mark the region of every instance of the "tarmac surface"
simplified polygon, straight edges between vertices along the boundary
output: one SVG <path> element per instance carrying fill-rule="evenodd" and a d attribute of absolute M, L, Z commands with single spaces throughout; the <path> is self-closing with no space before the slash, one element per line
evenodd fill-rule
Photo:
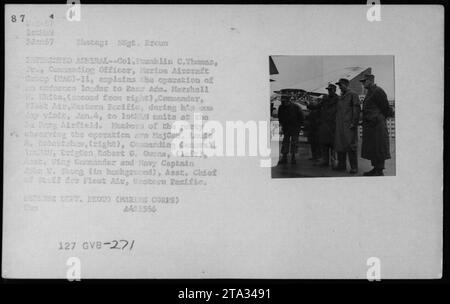
<path fill-rule="evenodd" d="M 369 171 L 373 168 L 369 160 L 363 159 L 360 157 L 361 145 L 361 139 L 358 143 L 358 174 L 349 174 L 350 167 L 347 159 L 347 171 L 343 172 L 331 170 L 331 167 L 324 167 L 316 166 L 314 161 L 308 159 L 311 158 L 310 146 L 304 138 L 300 137 L 300 141 L 297 155 L 296 156 L 297 164 L 290 164 L 290 155 L 288 155 L 288 164 L 276 165 L 280 157 L 276 153 L 272 153 L 272 163 L 274 166 L 271 173 L 273 178 L 288 178 L 311 177 L 353 177 L 362 176 L 364 172 Z M 391 159 L 386 160 L 384 174 L 386 176 L 395 176 L 395 139 L 391 139 L 390 143 Z M 271 147 L 272 151 L 279 151 L 281 142 L 275 141 L 271 141 Z"/>

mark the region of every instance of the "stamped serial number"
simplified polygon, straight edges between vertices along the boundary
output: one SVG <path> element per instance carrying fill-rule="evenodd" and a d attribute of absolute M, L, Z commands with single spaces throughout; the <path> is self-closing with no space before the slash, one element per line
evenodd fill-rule
<path fill-rule="evenodd" d="M 134 213 L 138 212 L 145 213 L 154 213 L 157 211 L 156 206 L 152 205 L 128 205 L 123 208 L 123 212 L 127 212 Z"/>

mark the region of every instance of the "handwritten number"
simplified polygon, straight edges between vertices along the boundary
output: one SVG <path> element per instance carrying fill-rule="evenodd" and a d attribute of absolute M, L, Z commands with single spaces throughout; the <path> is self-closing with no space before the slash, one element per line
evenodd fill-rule
<path fill-rule="evenodd" d="M 119 241 L 114 240 L 111 242 L 116 244 L 112 246 L 111 249 L 119 249 L 117 248 L 118 242 Z"/>
<path fill-rule="evenodd" d="M 126 240 L 120 240 L 120 241 L 125 243 L 122 247 L 121 249 L 124 250 L 127 246 L 129 242 Z"/>

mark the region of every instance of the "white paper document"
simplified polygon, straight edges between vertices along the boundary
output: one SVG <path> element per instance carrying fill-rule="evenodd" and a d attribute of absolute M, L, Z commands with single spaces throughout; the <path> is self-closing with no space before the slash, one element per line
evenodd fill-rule
<path fill-rule="evenodd" d="M 443 194 L 444 7 L 436 5 L 411 6 L 321 5 L 75 5 L 5 5 L 5 75 L 4 120 L 2 274 L 4 278 L 58 278 L 71 280 L 97 278 L 230 278 L 317 279 L 441 279 L 442 266 Z"/>

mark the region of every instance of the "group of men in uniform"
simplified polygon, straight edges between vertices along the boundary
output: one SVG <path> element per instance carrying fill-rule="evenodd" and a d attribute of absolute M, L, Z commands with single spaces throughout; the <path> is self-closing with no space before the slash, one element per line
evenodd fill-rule
<path fill-rule="evenodd" d="M 374 83 L 374 75 L 368 74 L 360 80 L 367 91 L 362 110 L 359 97 L 350 87 L 349 79 L 341 79 L 335 84 L 329 84 L 327 88 L 329 94 L 324 96 L 320 102 L 308 104 L 310 112 L 306 120 L 300 107 L 287 96 L 282 96 L 278 114 L 279 121 L 284 135 L 282 143 L 280 164 L 287 164 L 287 157 L 290 151 L 292 164 L 296 163 L 295 155 L 298 148 L 298 139 L 301 127 L 303 124 L 308 135 L 308 141 L 311 145 L 312 159 L 317 161 L 316 166 L 330 166 L 330 156 L 337 152 L 337 165 L 332 167 L 333 170 L 342 171 L 347 171 L 347 158 L 350 165 L 349 174 L 358 174 L 358 158 L 357 154 L 358 140 L 358 126 L 362 120 L 362 134 L 361 157 L 371 160 L 373 169 L 363 174 L 365 176 L 382 176 L 385 165 L 385 160 L 390 158 L 389 137 L 386 121 L 393 114 L 384 91 Z M 340 88 L 341 95 L 336 94 L 336 85 Z"/>

